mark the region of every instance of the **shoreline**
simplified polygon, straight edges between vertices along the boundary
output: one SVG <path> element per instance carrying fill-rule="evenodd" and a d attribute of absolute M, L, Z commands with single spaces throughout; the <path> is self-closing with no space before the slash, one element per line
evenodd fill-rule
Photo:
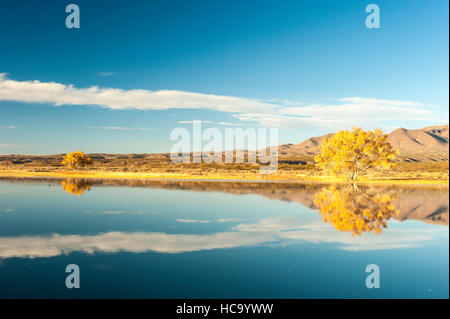
<path fill-rule="evenodd" d="M 330 184 L 370 184 L 393 185 L 416 185 L 439 186 L 449 186 L 449 180 L 423 179 L 404 179 L 398 178 L 394 179 L 384 178 L 371 179 L 367 178 L 363 178 L 357 181 L 353 181 L 343 178 L 328 176 L 297 176 L 294 178 L 281 175 L 260 175 L 248 174 L 248 176 L 237 174 L 240 176 L 229 174 L 212 174 L 208 176 L 202 175 L 187 174 L 155 173 L 114 172 L 99 171 L 95 172 L 91 171 L 78 172 L 72 171 L 50 172 L 9 171 L 4 171 L 0 170 L 0 178 L 19 178 L 42 179 L 46 178 L 65 179 L 99 179 L 122 180 L 141 180 L 164 181 L 187 181 L 232 182 L 247 182 L 278 183 L 298 183 L 302 184 L 307 183 Z"/>

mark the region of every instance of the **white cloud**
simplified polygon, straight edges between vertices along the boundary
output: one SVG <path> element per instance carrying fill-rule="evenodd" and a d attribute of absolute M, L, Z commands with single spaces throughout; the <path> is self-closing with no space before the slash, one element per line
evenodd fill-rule
<path fill-rule="evenodd" d="M 88 214 L 92 214 L 111 215 L 137 215 L 152 214 L 156 214 L 159 212 L 153 212 L 135 211 L 116 210 L 111 210 L 109 211 L 87 211 L 84 213 Z"/>
<path fill-rule="evenodd" d="M 114 126 L 89 126 L 86 128 L 93 129 L 111 130 L 122 131 L 159 131 L 163 129 L 156 128 L 152 128 L 136 127 L 132 127 Z"/>
<path fill-rule="evenodd" d="M 176 221 L 180 223 L 209 223 L 212 221 L 208 220 L 204 220 L 188 219 L 177 219 Z"/>
<path fill-rule="evenodd" d="M 338 100 L 342 102 L 347 102 L 357 104 L 366 104 L 387 105 L 408 106 L 421 106 L 422 104 L 420 103 L 409 101 L 390 100 L 378 99 L 370 98 L 356 97 L 345 97 L 347 98 L 342 98 Z"/>
<path fill-rule="evenodd" d="M 392 230 L 385 230 L 381 235 L 364 234 L 360 237 L 353 237 L 348 233 L 338 232 L 331 226 L 316 219 L 305 219 L 300 216 L 282 216 L 278 217 L 262 219 L 255 223 L 238 225 L 232 229 L 236 230 L 209 234 L 170 234 L 158 232 L 110 232 L 93 235 L 65 235 L 55 234 L 48 236 L 34 236 L 0 237 L 0 258 L 10 258 L 17 257 L 24 258 L 51 257 L 78 251 L 89 253 L 103 252 L 112 253 L 122 251 L 133 252 L 137 253 L 151 251 L 162 253 L 178 253 L 205 250 L 220 249 L 275 243 L 281 244 L 298 243 L 302 241 L 314 243 L 327 243 L 336 244 L 338 249 L 355 251 L 364 250 L 381 250 L 419 247 L 428 244 L 437 237 L 448 237 L 448 228 L 421 229 L 407 228 Z M 185 222 L 199 222 L 194 220 L 178 220 Z"/>
<path fill-rule="evenodd" d="M 107 215 L 121 215 L 125 214 L 134 215 L 140 215 L 145 214 L 141 211 L 134 212 L 122 211 L 102 211 L 104 212 L 100 212 L 100 214 Z"/>
<path fill-rule="evenodd" d="M 121 110 L 131 109 L 142 110 L 193 109 L 202 109 L 233 113 L 234 117 L 241 121 L 265 127 L 277 127 L 281 129 L 318 129 L 325 131 L 349 128 L 355 125 L 367 128 L 380 127 L 384 129 L 392 128 L 391 123 L 402 123 L 406 126 L 419 122 L 431 125 L 448 121 L 448 113 L 431 105 L 410 101 L 356 97 L 347 97 L 339 99 L 333 104 L 313 104 L 305 105 L 292 101 L 272 99 L 264 101 L 253 99 L 171 90 L 152 91 L 139 89 L 127 90 L 112 88 L 100 88 L 96 86 L 85 88 L 76 88 L 75 86 L 52 82 L 28 81 L 20 81 L 10 80 L 5 73 L 0 73 L 0 101 L 16 101 L 30 103 L 48 103 L 56 105 L 94 105 L 107 108 Z M 202 121 L 206 123 L 229 126 L 240 124 L 223 122 Z M 144 129 L 140 128 L 102 127 L 106 129 L 124 130 L 129 129 Z M 178 124 L 191 124 L 193 121 L 179 121 Z"/>
<path fill-rule="evenodd" d="M 267 127 L 272 127 L 286 129 L 297 129 L 324 128 L 329 130 L 338 127 L 342 128 L 346 124 L 348 123 L 348 120 L 344 122 L 340 120 L 336 119 L 332 120 L 321 119 L 313 117 L 305 117 L 291 116 L 280 114 L 273 114 L 246 113 L 242 114 L 233 115 L 238 119 L 247 122 L 253 122 L 257 123 L 262 126 Z"/>
<path fill-rule="evenodd" d="M 415 248 L 424 246 L 426 242 L 432 240 L 437 232 L 430 230 L 422 230 L 398 229 L 394 232 L 387 230 L 380 235 L 368 234 L 364 234 L 360 237 L 355 238 L 346 233 L 341 233 L 329 226 L 318 232 L 316 229 L 309 229 L 287 232 L 283 233 L 285 240 L 302 240 L 314 243 L 333 243 L 338 244 L 339 249 L 349 251 L 387 250 L 405 248 Z"/>
<path fill-rule="evenodd" d="M 253 232 L 251 231 L 264 232 L 276 231 L 278 232 L 298 229 L 304 227 L 304 222 L 300 216 L 279 216 L 277 217 L 260 219 L 257 223 L 251 224 L 241 224 L 234 227 L 233 230 L 236 230 L 246 232 Z"/>
<path fill-rule="evenodd" d="M 241 126 L 241 124 L 237 123 L 223 122 L 219 122 L 216 124 L 226 126 Z"/>
<path fill-rule="evenodd" d="M 141 252 L 154 251 L 164 253 L 175 253 L 233 247 L 246 246 L 276 240 L 276 237 L 265 233 L 255 233 L 225 232 L 221 233 L 202 235 L 180 234 L 150 233 L 137 232 L 135 233 L 112 232 L 95 235 L 64 235 L 54 234 L 50 236 L 32 236 L 6 237 L 0 238 L 0 258 L 22 257 L 26 258 L 45 257 L 51 257 L 78 251 L 89 253 L 102 252 L 116 252 L 121 251 L 136 252 Z"/>
<path fill-rule="evenodd" d="M 126 109 L 147 110 L 188 109 L 207 109 L 226 112 L 266 112 L 275 108 L 275 105 L 248 99 L 217 95 L 171 90 L 166 90 L 154 91 L 138 89 L 130 90 L 126 90 L 111 88 L 100 88 L 96 86 L 85 88 L 77 88 L 72 85 L 67 85 L 53 82 L 27 81 L 17 81 L 8 79 L 5 73 L 0 73 L 0 100 L 7 101 L 17 101 L 31 103 L 49 103 L 57 105 L 95 105 L 112 109 L 122 110 Z"/>
<path fill-rule="evenodd" d="M 345 103 L 325 105 L 319 104 L 306 106 L 285 108 L 281 112 L 284 114 L 314 118 L 320 120 L 336 120 L 344 122 L 354 122 L 354 118 L 374 121 L 385 120 L 388 114 L 390 120 L 401 120 L 406 118 L 413 119 L 422 119 L 426 117 L 435 119 L 435 111 L 431 108 L 421 104 L 413 102 L 396 101 L 361 98 L 346 98 L 339 100 Z"/>
<path fill-rule="evenodd" d="M 217 222 L 221 223 L 225 223 L 238 222 L 247 220 L 248 219 L 238 218 L 219 218 L 221 219 L 217 219 Z"/>
<path fill-rule="evenodd" d="M 179 121 L 176 123 L 181 124 L 193 124 L 194 121 L 192 120 L 187 120 L 185 121 Z M 206 120 L 207 121 L 199 121 L 203 124 L 211 124 L 214 122 L 210 121 Z"/>
<path fill-rule="evenodd" d="M 17 127 L 10 125 L 0 125 L 0 128 L 10 129 L 14 129 Z"/>
<path fill-rule="evenodd" d="M 224 126 L 242 126 L 242 122 L 241 124 L 237 123 L 223 122 L 215 122 L 207 120 L 197 120 L 201 122 L 201 124 L 212 124 Z M 193 124 L 194 120 L 186 120 L 182 121 L 179 121 L 176 123 L 181 124 Z"/>
<path fill-rule="evenodd" d="M 116 72 L 98 72 L 96 73 L 98 76 L 107 77 L 113 76 L 117 74 Z"/>
<path fill-rule="evenodd" d="M 443 122 L 446 116 L 439 113 L 435 107 L 416 102 L 376 99 L 356 97 L 340 98 L 336 104 L 315 104 L 298 106 L 294 106 L 291 101 L 290 106 L 277 109 L 276 112 L 267 114 L 253 113 L 245 113 L 233 115 L 240 120 L 250 122 L 257 122 L 264 126 L 289 128 L 293 129 L 298 128 L 320 128 L 330 130 L 349 128 L 353 126 L 376 127 L 387 127 L 386 121 L 396 121 L 400 122 L 417 121 L 425 121 L 434 124 Z"/>

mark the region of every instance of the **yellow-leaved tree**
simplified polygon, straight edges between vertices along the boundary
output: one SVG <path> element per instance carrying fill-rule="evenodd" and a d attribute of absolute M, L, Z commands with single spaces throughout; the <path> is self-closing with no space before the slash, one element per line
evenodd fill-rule
<path fill-rule="evenodd" d="M 65 180 L 61 182 L 61 183 L 63 190 L 72 195 L 81 196 L 86 190 L 90 191 L 92 183 L 88 181 L 84 180 L 74 180 L 68 179 L 70 180 Z"/>
<path fill-rule="evenodd" d="M 346 176 L 350 179 L 355 180 L 363 173 L 375 168 L 391 168 L 397 153 L 387 141 L 387 135 L 383 134 L 382 130 L 376 129 L 373 131 L 365 131 L 360 128 L 353 127 L 352 131 L 347 130 L 341 131 L 323 141 L 319 148 L 321 153 L 314 158 L 317 167 L 323 169 L 329 169 L 333 174 L 338 175 L 342 174 Z"/>
<path fill-rule="evenodd" d="M 77 151 L 79 152 L 73 152 L 66 154 L 63 158 L 62 164 L 72 169 L 78 169 L 86 166 L 92 163 L 92 159 L 81 151 Z"/>
<path fill-rule="evenodd" d="M 319 210 L 319 213 L 322 217 L 323 221 L 331 224 L 338 230 L 344 232 L 351 232 L 352 236 L 359 235 L 365 232 L 372 232 L 375 234 L 380 234 L 384 228 L 387 228 L 387 221 L 392 217 L 399 213 L 394 204 L 396 196 L 390 194 L 382 193 L 379 189 L 371 188 L 360 190 L 355 186 L 345 186 L 339 189 L 335 186 L 323 189 L 315 195 L 314 203 Z"/>

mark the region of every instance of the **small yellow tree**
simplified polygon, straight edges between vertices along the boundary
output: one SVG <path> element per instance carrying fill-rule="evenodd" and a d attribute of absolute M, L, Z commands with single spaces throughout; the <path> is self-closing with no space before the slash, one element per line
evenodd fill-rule
<path fill-rule="evenodd" d="M 92 163 L 92 159 L 81 151 L 77 151 L 79 152 L 73 152 L 66 154 L 63 158 L 62 164 L 72 169 L 78 169 L 82 167 L 84 167 Z"/>
<path fill-rule="evenodd" d="M 333 174 L 337 175 L 342 174 L 346 175 L 349 179 L 356 180 L 362 174 L 373 168 L 391 168 L 397 153 L 387 141 L 387 136 L 379 128 L 373 131 L 365 131 L 360 128 L 355 128 L 351 131 L 340 131 L 331 137 L 327 139 L 319 146 L 320 154 L 315 157 L 315 161 L 318 168 L 325 169 L 330 169 Z"/>

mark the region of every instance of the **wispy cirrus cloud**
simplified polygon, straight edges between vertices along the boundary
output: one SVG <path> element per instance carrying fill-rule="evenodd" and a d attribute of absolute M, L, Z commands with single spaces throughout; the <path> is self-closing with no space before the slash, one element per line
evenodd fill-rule
<path fill-rule="evenodd" d="M 126 214 L 133 215 L 141 215 L 145 213 L 141 211 L 131 212 L 121 210 L 119 211 L 106 211 L 100 212 L 100 214 L 107 215 L 122 215 Z"/>
<path fill-rule="evenodd" d="M 256 122 L 262 125 L 272 127 L 281 127 L 294 129 L 299 127 L 306 128 L 341 129 L 355 125 L 372 126 L 379 126 L 388 121 L 408 122 L 421 121 L 425 121 L 433 124 L 448 120 L 448 114 L 442 114 L 433 106 L 411 101 L 387 100 L 379 99 L 356 97 L 339 98 L 336 104 L 315 104 L 294 106 L 292 102 L 285 107 L 281 107 L 274 112 L 266 114 L 256 113 L 243 113 L 234 115 L 238 120 L 249 122 Z"/>
<path fill-rule="evenodd" d="M 55 234 L 43 236 L 34 236 L 0 237 L 0 257 L 5 259 L 14 257 L 23 258 L 50 257 L 77 252 L 83 252 L 93 254 L 98 252 L 107 253 L 113 253 L 123 251 L 138 253 L 152 251 L 160 253 L 178 253 L 207 250 L 264 245 L 275 245 L 306 242 L 313 243 L 325 243 L 336 244 L 337 249 L 355 251 L 381 250 L 415 248 L 427 245 L 433 245 L 436 238 L 444 238 L 448 241 L 448 232 L 444 229 L 423 229 L 406 228 L 383 232 L 383 236 L 368 234 L 359 238 L 355 238 L 346 233 L 341 233 L 317 220 L 307 222 L 299 216 L 280 216 L 273 218 L 263 219 L 251 224 L 241 224 L 233 227 L 233 231 L 229 231 L 207 234 L 187 234 L 152 232 L 110 232 L 91 235 L 65 234 Z"/>
<path fill-rule="evenodd" d="M 240 126 L 242 125 L 238 123 L 222 122 L 217 122 L 216 124 L 224 126 Z"/>
<path fill-rule="evenodd" d="M 185 120 L 183 121 L 179 121 L 176 123 L 181 124 L 193 124 L 194 122 L 194 120 Z M 201 123 L 206 124 L 211 124 L 214 122 L 206 120 L 202 120 Z"/>
<path fill-rule="evenodd" d="M 137 211 L 121 210 L 117 210 L 97 211 L 93 211 L 89 210 L 89 211 L 84 212 L 89 215 L 95 214 L 106 215 L 135 215 L 154 214 L 159 214 L 159 212 L 157 211 Z"/>
<path fill-rule="evenodd" d="M 98 76 L 107 77 L 113 76 L 117 74 L 116 72 L 98 72 L 96 73 Z"/>
<path fill-rule="evenodd" d="M 74 86 L 54 82 L 26 81 L 17 81 L 8 79 L 5 73 L 0 73 L 0 101 L 17 101 L 29 103 L 50 103 L 58 106 L 63 105 L 96 105 L 102 107 L 119 110 L 131 109 L 140 110 L 194 109 L 206 109 L 227 112 L 257 112 L 273 110 L 277 106 L 266 103 L 249 99 L 218 95 L 171 90 L 152 91 L 139 89 L 127 90 L 112 88 L 101 88 L 94 86 L 87 88 L 78 88 Z"/>
<path fill-rule="evenodd" d="M 199 223 L 204 224 L 212 222 L 209 220 L 205 220 L 189 219 L 177 219 L 176 221 L 180 223 Z"/>
<path fill-rule="evenodd" d="M 14 129 L 18 127 L 11 125 L 10 125 L 0 125 L 0 128 L 9 129 Z"/>
<path fill-rule="evenodd" d="M 211 124 L 225 126 L 242 126 L 242 123 L 238 123 L 222 122 L 215 122 L 207 120 L 201 120 L 201 124 Z M 179 121 L 176 123 L 181 124 L 193 124 L 194 122 L 194 120 L 185 120 L 183 121 Z"/>
<path fill-rule="evenodd" d="M 293 101 L 274 99 L 265 101 L 254 99 L 172 90 L 165 90 L 155 91 L 139 89 L 127 90 L 112 88 L 101 88 L 94 86 L 87 88 L 77 88 L 73 85 L 68 85 L 54 82 L 26 81 L 17 81 L 9 79 L 5 73 L 0 73 L 0 101 L 16 101 L 30 103 L 50 103 L 58 106 L 65 105 L 93 105 L 116 110 L 126 110 L 130 109 L 141 110 L 196 109 L 212 110 L 230 113 L 243 124 L 270 127 L 277 127 L 283 129 L 311 129 L 332 130 L 349 128 L 355 125 L 366 127 L 389 127 L 389 123 L 404 123 L 401 125 L 413 124 L 419 121 L 431 125 L 448 121 L 448 112 L 439 109 L 431 105 L 412 101 L 358 97 L 348 97 L 337 99 L 335 103 L 323 104 L 304 104 Z M 129 128 L 110 126 L 102 129 L 117 130 L 147 130 L 144 128 Z M 203 121 L 205 123 L 230 126 L 235 125 L 241 125 L 236 123 Z M 179 121 L 178 124 L 191 124 L 193 121 Z"/>
<path fill-rule="evenodd" d="M 157 128 L 151 128 L 139 127 L 135 127 L 115 126 L 87 126 L 87 128 L 92 129 L 110 130 L 115 131 L 160 131 L 163 129 Z"/>

